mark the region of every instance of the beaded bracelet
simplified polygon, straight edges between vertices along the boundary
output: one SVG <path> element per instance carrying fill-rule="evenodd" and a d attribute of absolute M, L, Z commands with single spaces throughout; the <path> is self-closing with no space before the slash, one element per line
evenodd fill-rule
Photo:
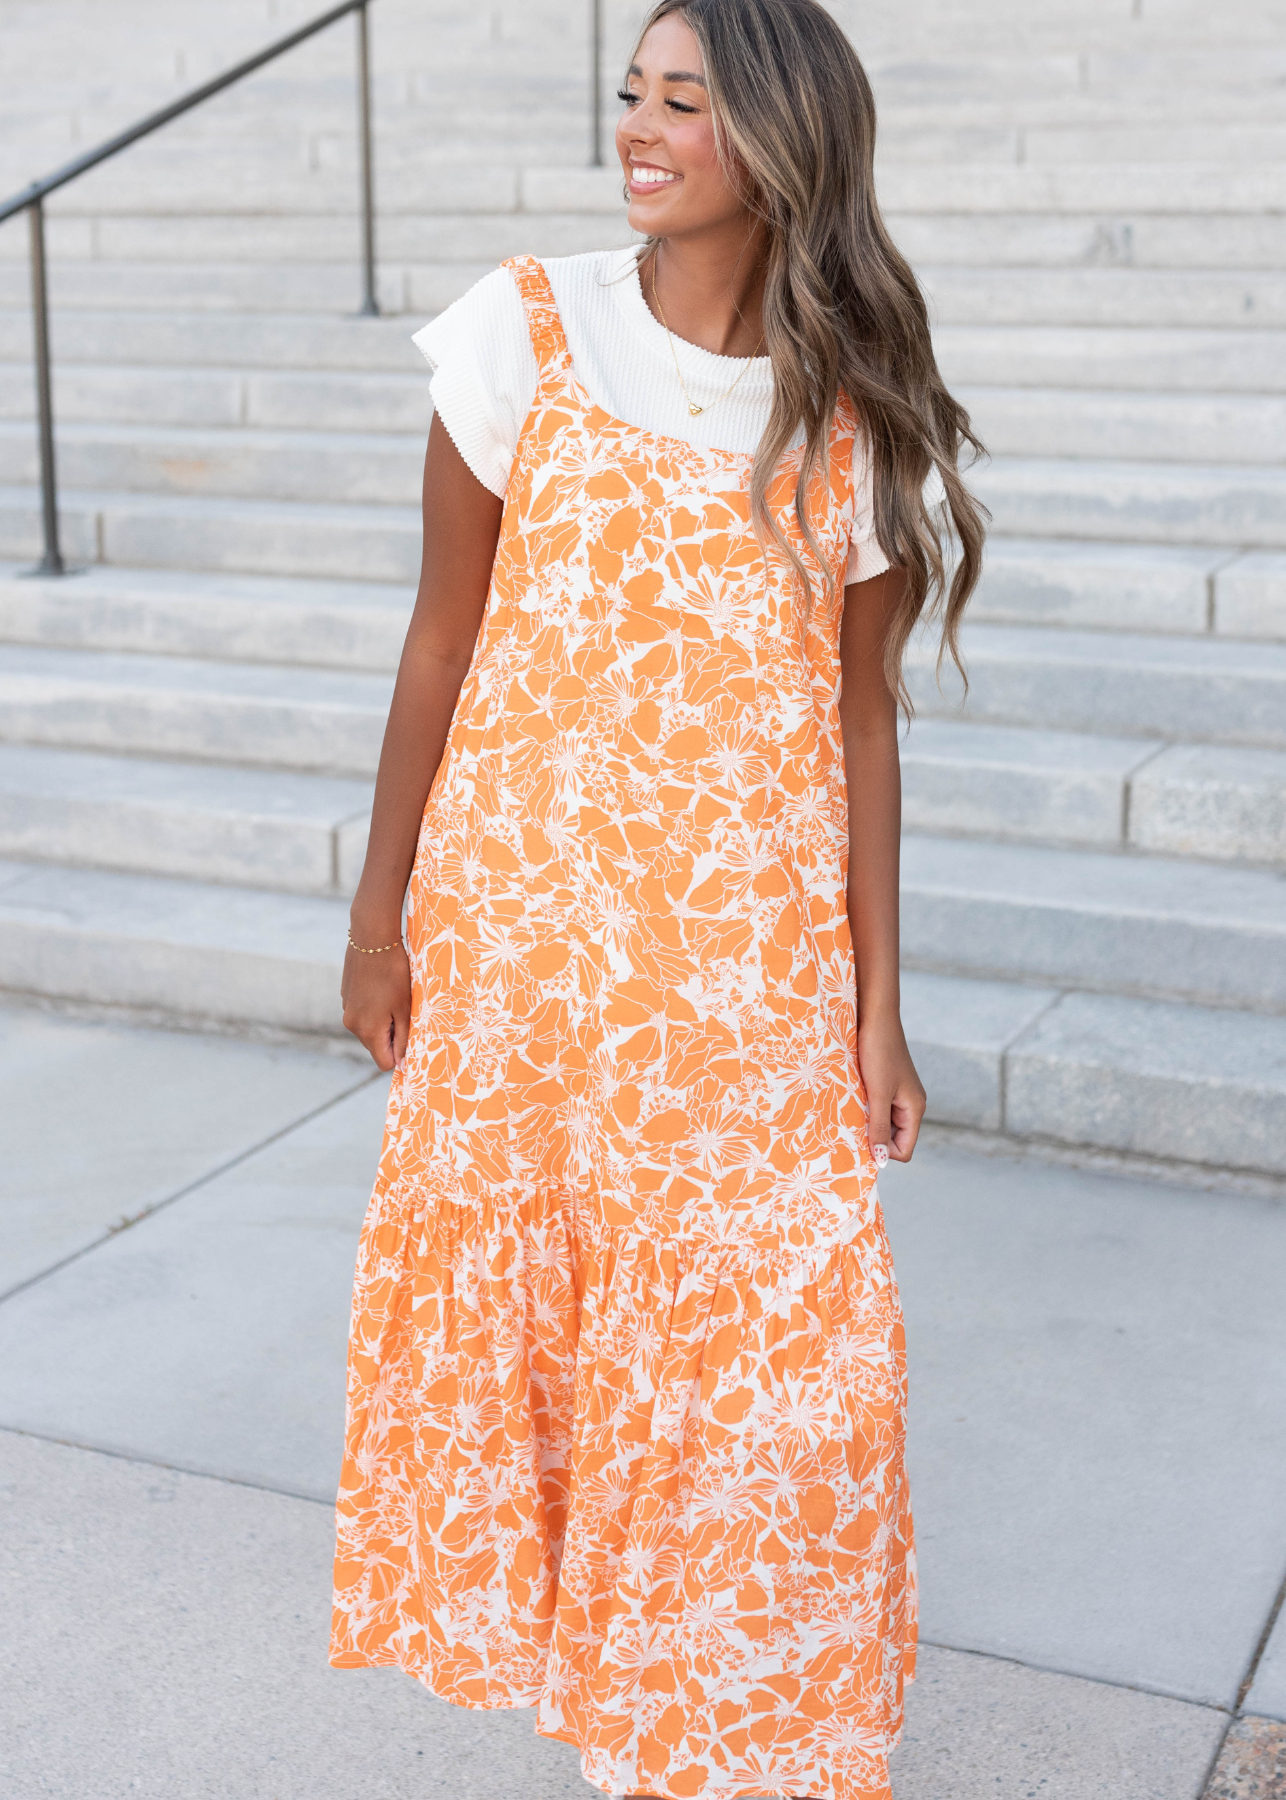
<path fill-rule="evenodd" d="M 395 943 L 384 946 L 369 948 L 363 947 L 355 943 L 350 929 L 348 933 L 348 944 L 359 953 L 369 955 L 380 954 L 403 946 L 403 942 L 400 937 Z"/>

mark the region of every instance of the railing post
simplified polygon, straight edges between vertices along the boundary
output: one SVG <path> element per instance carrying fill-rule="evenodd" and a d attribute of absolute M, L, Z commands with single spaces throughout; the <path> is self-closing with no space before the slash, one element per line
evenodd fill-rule
<path fill-rule="evenodd" d="M 590 166 L 603 167 L 602 124 L 602 89 L 603 23 L 602 0 L 589 0 L 590 16 Z"/>
<path fill-rule="evenodd" d="M 32 574 L 61 576 L 67 572 L 60 548 L 56 482 L 43 201 L 38 197 L 29 208 L 31 288 L 37 389 L 44 542 L 44 556 Z"/>
<path fill-rule="evenodd" d="M 375 260 L 373 170 L 371 122 L 369 41 L 367 6 L 363 3 L 355 13 L 357 34 L 360 163 L 362 198 L 363 260 L 363 299 L 360 311 L 365 316 L 376 316 L 380 310 L 376 293 Z"/>

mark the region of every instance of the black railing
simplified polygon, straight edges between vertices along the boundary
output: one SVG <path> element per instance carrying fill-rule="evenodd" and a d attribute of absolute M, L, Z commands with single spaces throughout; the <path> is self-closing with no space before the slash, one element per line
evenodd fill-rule
<path fill-rule="evenodd" d="M 356 14 L 362 222 L 363 315 L 379 313 L 375 287 L 374 209 L 367 0 L 345 0 L 320 16 L 173 103 L 147 116 L 135 125 L 0 204 L 0 222 L 25 210 L 29 214 L 31 283 L 40 453 L 44 544 L 44 557 L 34 574 L 61 575 L 67 573 L 59 542 L 43 200 L 50 194 L 167 123 L 220 92 L 348 14 Z"/>
<path fill-rule="evenodd" d="M 602 116 L 603 9 L 603 0 L 589 0 L 590 14 L 590 162 L 593 167 L 603 167 Z"/>

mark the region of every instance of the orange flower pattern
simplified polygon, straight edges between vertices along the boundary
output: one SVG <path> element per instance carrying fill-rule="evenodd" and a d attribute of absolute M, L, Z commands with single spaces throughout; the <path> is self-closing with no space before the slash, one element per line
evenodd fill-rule
<path fill-rule="evenodd" d="M 340 1666 L 396 1664 L 457 1705 L 538 1707 L 537 1731 L 578 1746 L 586 1779 L 606 1792 L 726 1800 L 761 1794 L 888 1800 L 887 1764 L 914 1655 L 914 1566 L 903 1456 L 904 1370 L 901 1321 L 856 1072 L 854 968 L 845 908 L 848 803 L 836 706 L 842 582 L 853 510 L 853 409 L 842 405 L 809 509 L 833 590 L 793 518 L 798 451 L 783 461 L 769 499 L 814 578 L 807 618 L 787 561 L 751 527 L 747 456 L 659 437 L 607 416 L 577 384 L 553 296 L 538 261 L 513 261 L 541 371 L 509 486 L 485 623 L 425 813 L 407 906 L 414 1022 L 359 1252 L 351 1340 L 347 1446 L 340 1493 L 332 1662 Z"/>

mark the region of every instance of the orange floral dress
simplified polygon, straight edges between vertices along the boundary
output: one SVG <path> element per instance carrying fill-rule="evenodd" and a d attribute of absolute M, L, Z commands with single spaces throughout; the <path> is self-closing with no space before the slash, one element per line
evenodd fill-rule
<path fill-rule="evenodd" d="M 604 414 L 577 383 L 553 295 L 538 261 L 513 261 L 541 373 L 510 481 L 483 630 L 425 813 L 408 901 L 414 1020 L 359 1252 L 351 1337 L 347 1445 L 339 1502 L 332 1661 L 339 1666 L 395 1664 L 464 1707 L 537 1707 L 537 1732 L 578 1746 L 586 1779 L 608 1793 L 671 1796 L 805 1795 L 888 1800 L 887 1764 L 914 1655 L 914 1567 L 905 1476 L 903 1333 L 855 1059 L 855 978 L 844 900 L 848 805 L 837 709 L 839 608 L 793 517 L 798 452 L 784 459 L 769 498 L 814 577 L 808 620 L 785 558 L 761 547 L 750 522 L 748 456 L 654 435 Z M 826 563 L 842 585 L 853 508 L 854 412 L 843 404 L 809 510 Z"/>

